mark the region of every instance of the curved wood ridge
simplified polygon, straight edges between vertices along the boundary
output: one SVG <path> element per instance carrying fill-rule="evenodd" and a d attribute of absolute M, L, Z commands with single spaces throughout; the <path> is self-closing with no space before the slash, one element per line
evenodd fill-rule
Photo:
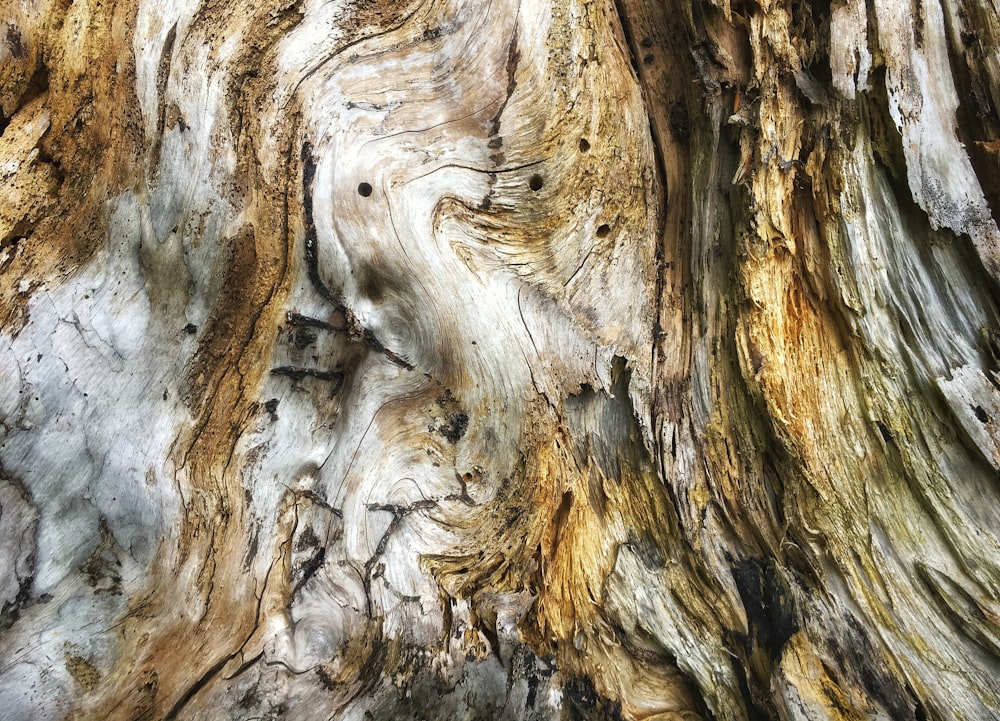
<path fill-rule="evenodd" d="M 745 1 L 737 0 L 171 0 L 23 0 L 0 17 L 0 706 L 5 719 L 306 719 L 494 717 L 516 719 L 992 719 L 1000 716 L 1000 326 L 998 320 L 1000 165 L 1000 15 L 992 5 L 964 0 Z"/>

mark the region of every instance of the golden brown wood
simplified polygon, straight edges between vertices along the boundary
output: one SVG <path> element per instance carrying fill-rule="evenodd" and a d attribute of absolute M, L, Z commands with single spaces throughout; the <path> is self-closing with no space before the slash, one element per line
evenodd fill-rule
<path fill-rule="evenodd" d="M 1000 716 L 1000 325 L 998 321 L 1000 163 L 1000 18 L 994 4 L 969 0 L 775 0 L 271 1 L 23 0 L 0 13 L 0 714 L 6 719 L 747 719 L 993 719 Z"/>

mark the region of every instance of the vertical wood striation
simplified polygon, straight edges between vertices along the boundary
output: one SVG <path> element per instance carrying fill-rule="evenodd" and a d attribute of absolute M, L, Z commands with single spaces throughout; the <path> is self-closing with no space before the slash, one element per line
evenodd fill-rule
<path fill-rule="evenodd" d="M 284 0 L 73 3 L 28 0 L 0 18 L 0 658 L 0 706 L 9 719 L 415 718 L 486 715 L 522 719 L 992 719 L 1000 712 L 999 434 L 1000 100 L 997 9 L 965 0 L 795 2 L 791 0 L 494 0 L 490 3 Z"/>

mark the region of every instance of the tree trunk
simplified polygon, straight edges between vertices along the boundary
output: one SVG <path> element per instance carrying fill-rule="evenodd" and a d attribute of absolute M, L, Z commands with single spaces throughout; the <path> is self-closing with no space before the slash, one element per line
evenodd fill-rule
<path fill-rule="evenodd" d="M 994 719 L 1000 717 L 1000 234 L 1000 10 L 988 0 L 490 0 L 176 0 L 5 0 L 0 17 L 0 711 L 4 719 L 789 719 Z"/>

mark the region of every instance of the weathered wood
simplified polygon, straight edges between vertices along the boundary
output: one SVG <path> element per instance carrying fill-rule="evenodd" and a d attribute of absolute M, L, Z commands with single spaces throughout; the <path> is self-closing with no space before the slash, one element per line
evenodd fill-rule
<path fill-rule="evenodd" d="M 838 0 L 834 3 L 618 0 L 383 1 L 23 0 L 0 11 L 0 703 L 4 719 L 443 718 L 991 719 L 1000 716 L 1000 324 L 998 320 L 1000 164 L 1000 15 L 994 4 L 967 0 Z"/>

